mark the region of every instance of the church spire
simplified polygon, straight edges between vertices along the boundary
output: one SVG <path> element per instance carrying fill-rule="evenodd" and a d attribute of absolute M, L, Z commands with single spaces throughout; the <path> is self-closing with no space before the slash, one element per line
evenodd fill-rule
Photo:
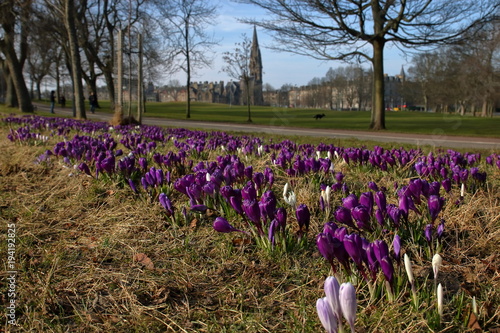
<path fill-rule="evenodd" d="M 262 83 L 263 83 L 262 79 L 263 73 L 262 58 L 260 48 L 258 42 L 256 27 L 254 25 L 253 38 L 250 56 L 250 67 L 249 65 L 250 74 L 253 78 L 254 92 L 254 105 L 263 105 Z"/>

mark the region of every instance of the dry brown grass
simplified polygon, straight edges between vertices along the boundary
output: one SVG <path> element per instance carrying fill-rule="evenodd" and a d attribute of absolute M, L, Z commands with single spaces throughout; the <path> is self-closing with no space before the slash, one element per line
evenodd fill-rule
<path fill-rule="evenodd" d="M 216 234 L 210 226 L 210 218 L 200 218 L 198 223 L 185 226 L 172 226 L 162 212 L 160 205 L 134 196 L 130 189 L 95 181 L 56 164 L 49 169 L 33 163 L 37 156 L 52 145 L 35 147 L 16 145 L 6 140 L 6 129 L 0 131 L 0 218 L 2 222 L 2 245 L 6 234 L 6 222 L 17 224 L 18 315 L 19 328 L 4 324 L 4 330 L 44 332 L 322 332 L 314 304 L 317 298 L 323 296 L 322 284 L 329 268 L 318 254 L 313 241 L 323 222 L 314 217 L 311 224 L 310 244 L 304 251 L 275 257 L 257 249 L 253 244 L 233 245 L 234 235 Z M 480 302 L 480 322 L 483 327 L 494 327 L 500 320 L 500 221 L 499 173 L 492 176 L 490 190 L 466 197 L 464 204 L 458 208 L 450 203 L 443 211 L 448 225 L 441 282 L 448 293 L 448 302 L 457 293 L 464 292 L 467 297 L 476 296 Z M 429 330 L 425 315 L 434 305 L 423 302 L 420 311 L 400 311 L 409 308 L 409 297 L 403 297 L 391 305 L 381 301 L 372 304 L 366 299 L 360 301 L 357 332 L 424 332 Z M 317 207 L 317 193 L 309 181 L 303 179 L 296 185 L 298 201 Z M 455 315 L 460 319 L 471 311 L 448 309 L 442 332 L 459 332 Z M 365 184 L 369 177 L 345 167 L 346 176 Z M 421 280 L 429 276 L 429 260 L 422 260 L 415 269 L 421 268 Z M 1 304 L 6 304 L 5 283 L 2 279 Z M 264 167 L 264 162 L 255 162 L 254 171 Z M 287 179 L 278 177 L 277 182 L 283 185 Z M 5 258 L 5 247 L 1 247 L 0 256 Z M 386 179 L 388 188 L 394 179 Z"/>

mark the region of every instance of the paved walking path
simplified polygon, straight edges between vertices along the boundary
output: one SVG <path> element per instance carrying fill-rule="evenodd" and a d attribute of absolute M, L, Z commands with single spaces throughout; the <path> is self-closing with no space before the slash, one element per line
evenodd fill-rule
<path fill-rule="evenodd" d="M 150 125 L 166 126 L 212 130 L 244 132 L 273 134 L 282 135 L 294 135 L 329 138 L 355 138 L 361 140 L 398 143 L 400 144 L 429 145 L 437 147 L 458 148 L 491 149 L 500 154 L 500 131 L 498 138 L 465 137 L 453 136 L 449 136 L 437 129 L 435 135 L 414 134 L 394 133 L 382 131 L 355 131 L 332 129 L 318 129 L 298 128 L 272 125 L 267 126 L 251 124 L 218 123 L 195 120 L 184 120 L 160 118 L 148 117 L 146 113 L 143 119 L 143 124 Z M 87 118 L 93 120 L 108 121 L 112 118 L 112 114 L 108 113 L 101 113 L 97 110 L 95 114 L 87 112 Z M 72 115 L 71 109 L 56 107 L 55 110 L 56 114 Z M 38 109 L 48 110 L 49 106 L 42 104 L 36 104 Z"/>

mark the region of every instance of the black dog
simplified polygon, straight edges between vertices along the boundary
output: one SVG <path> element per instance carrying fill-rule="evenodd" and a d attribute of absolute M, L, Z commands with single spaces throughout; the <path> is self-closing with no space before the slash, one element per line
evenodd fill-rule
<path fill-rule="evenodd" d="M 322 114 L 317 114 L 312 117 L 315 118 L 317 120 L 322 118 L 326 116 L 325 115 L 324 113 Z"/>

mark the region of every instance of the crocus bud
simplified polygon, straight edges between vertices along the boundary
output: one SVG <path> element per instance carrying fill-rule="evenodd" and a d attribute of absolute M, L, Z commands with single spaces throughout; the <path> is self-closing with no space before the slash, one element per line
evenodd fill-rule
<path fill-rule="evenodd" d="M 384 275 L 385 278 L 389 283 L 392 287 L 393 282 L 394 268 L 391 259 L 388 259 L 390 258 L 386 256 L 380 260 L 380 266 Z"/>
<path fill-rule="evenodd" d="M 353 333 L 355 332 L 355 328 L 354 324 L 356 319 L 356 310 L 357 306 L 356 293 L 354 286 L 348 282 L 344 283 L 340 286 L 339 293 L 339 298 L 342 310 L 343 315 L 346 320 L 349 324 L 351 328 L 351 332 Z"/>
<path fill-rule="evenodd" d="M 438 275 L 439 270 L 442 265 L 442 257 L 437 253 L 433 256 L 432 261 L 432 266 L 434 275 L 434 279 L 436 280 Z"/>
<path fill-rule="evenodd" d="M 342 199 L 343 206 L 348 209 L 352 209 L 357 206 L 359 204 L 357 196 L 355 194 L 351 194 L 346 197 Z"/>
<path fill-rule="evenodd" d="M 441 241 L 444 231 L 445 225 L 444 227 L 445 220 L 443 219 L 442 218 L 437 228 L 437 237 L 439 241 Z"/>
<path fill-rule="evenodd" d="M 328 333 L 337 333 L 337 320 L 326 297 L 317 300 L 316 305 L 318 316 L 323 326 Z"/>
<path fill-rule="evenodd" d="M 236 196 L 231 196 L 229 199 L 230 203 L 232 207 L 238 214 L 243 215 L 243 211 L 241 198 Z"/>
<path fill-rule="evenodd" d="M 160 193 L 159 197 L 159 201 L 160 203 L 169 214 L 172 215 L 174 214 L 174 208 L 171 202 L 165 193 Z"/>
<path fill-rule="evenodd" d="M 401 240 L 401 239 L 399 235 L 396 234 L 394 237 L 393 242 L 393 247 L 394 257 L 395 259 L 398 263 L 399 265 L 400 259 Z"/>
<path fill-rule="evenodd" d="M 332 310 L 339 322 L 341 321 L 342 312 L 339 295 L 340 290 L 340 286 L 336 278 L 332 276 L 330 276 L 325 279 L 324 286 L 325 294 L 329 304 L 331 306 Z"/>
<path fill-rule="evenodd" d="M 286 228 L 287 212 L 285 208 L 281 207 L 277 209 L 275 214 L 275 218 L 278 222 L 280 228 L 284 230 L 285 226 Z"/>
<path fill-rule="evenodd" d="M 430 195 L 428 201 L 428 205 L 429 213 L 431 218 L 431 222 L 434 222 L 442 208 L 444 203 L 444 199 L 436 195 Z"/>
<path fill-rule="evenodd" d="M 442 317 L 443 315 L 443 291 L 441 283 L 439 283 L 437 287 L 437 303 L 439 316 Z"/>
<path fill-rule="evenodd" d="M 356 222 L 357 225 L 359 229 L 362 229 L 370 231 L 372 230 L 370 224 L 370 214 L 368 210 L 365 206 L 361 205 L 357 205 L 351 212 L 352 216 Z"/>
<path fill-rule="evenodd" d="M 310 219 L 310 212 L 308 208 L 305 204 L 301 204 L 297 207 L 296 212 L 296 217 L 300 228 L 301 230 L 304 226 L 305 227 L 305 231 L 308 231 L 309 227 Z"/>
<path fill-rule="evenodd" d="M 326 233 L 320 233 L 316 238 L 316 243 L 319 251 L 324 258 L 332 265 L 332 269 L 334 269 L 333 263 L 334 257 L 335 259 L 334 252 L 333 238 L 330 234 Z"/>
<path fill-rule="evenodd" d="M 133 191 L 133 192 L 138 193 L 138 191 L 132 179 L 129 178 L 128 181 L 129 186 L 130 186 Z"/>
<path fill-rule="evenodd" d="M 240 232 L 240 230 L 232 226 L 226 219 L 221 217 L 217 217 L 214 222 L 213 225 L 213 229 L 219 232 L 224 233 L 236 232 Z"/>
<path fill-rule="evenodd" d="M 413 286 L 414 280 L 415 282 L 412 270 L 412 265 L 409 257 L 405 252 L 404 256 L 404 260 L 405 268 L 408 278 L 409 281 Z"/>
<path fill-rule="evenodd" d="M 347 208 L 342 206 L 339 206 L 334 213 L 334 216 L 337 221 L 351 227 L 355 227 L 354 226 L 352 219 L 351 211 Z"/>
<path fill-rule="evenodd" d="M 424 235 L 426 239 L 426 240 L 429 244 L 432 243 L 432 235 L 433 225 L 431 224 L 427 224 L 424 230 Z"/>

